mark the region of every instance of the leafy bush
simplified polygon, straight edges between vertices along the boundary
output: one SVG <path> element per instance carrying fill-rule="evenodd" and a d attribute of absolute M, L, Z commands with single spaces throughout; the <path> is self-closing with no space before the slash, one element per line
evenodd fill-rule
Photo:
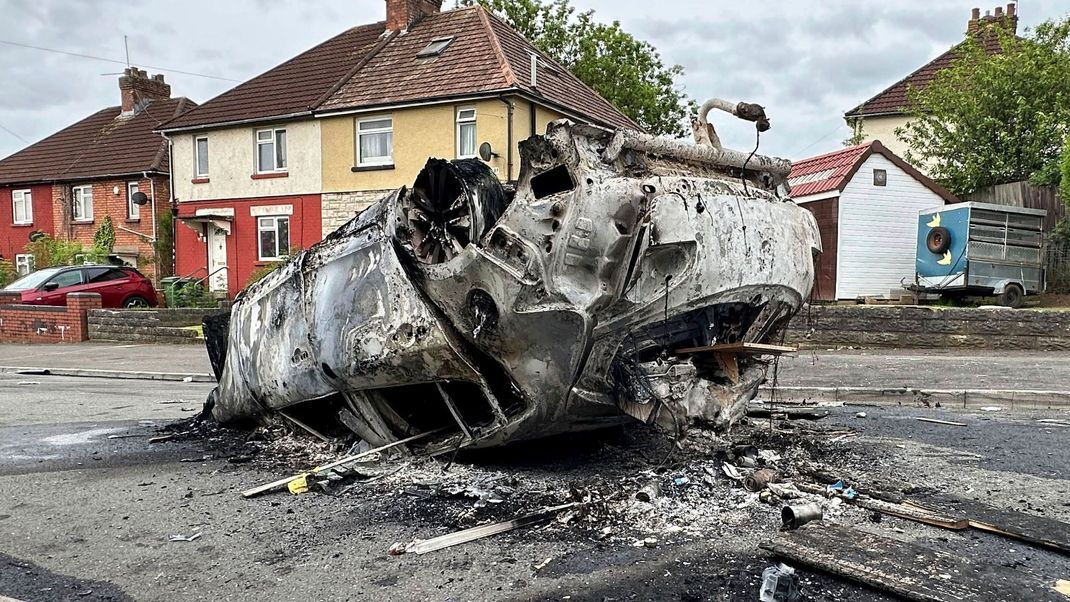
<path fill-rule="evenodd" d="M 7 286 L 9 284 L 18 278 L 18 275 L 12 262 L 5 260 L 0 260 L 0 288 Z"/>
<path fill-rule="evenodd" d="M 170 210 L 159 213 L 157 222 L 158 226 L 157 240 L 153 244 L 158 277 L 171 276 L 174 272 L 174 239 L 173 216 Z"/>
<path fill-rule="evenodd" d="M 72 265 L 86 261 L 94 261 L 98 259 L 98 254 L 92 251 L 87 252 L 80 243 L 71 241 L 63 241 L 55 239 L 47 235 L 43 235 L 37 240 L 28 244 L 24 247 L 27 253 L 32 254 L 35 259 L 35 265 L 37 269 L 56 266 Z"/>
<path fill-rule="evenodd" d="M 200 283 L 188 283 L 175 291 L 174 297 L 175 307 L 184 308 L 213 308 L 217 306 L 218 302 L 206 288 Z"/>
<path fill-rule="evenodd" d="M 94 235 L 94 250 L 98 253 L 105 255 L 110 254 L 114 247 L 116 239 L 116 234 L 113 222 L 110 216 L 105 216 L 100 227 Z"/>

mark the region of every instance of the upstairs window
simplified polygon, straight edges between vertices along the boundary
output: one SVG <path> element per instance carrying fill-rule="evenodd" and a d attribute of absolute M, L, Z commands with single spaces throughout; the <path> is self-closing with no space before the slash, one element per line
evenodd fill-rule
<path fill-rule="evenodd" d="M 257 150 L 257 173 L 266 173 L 283 171 L 287 170 L 286 151 L 286 129 L 270 129 L 268 130 L 258 130 L 256 134 Z"/>
<path fill-rule="evenodd" d="M 444 37 L 434 39 L 417 54 L 417 58 L 427 58 L 440 55 L 450 44 L 455 39 L 452 37 Z"/>
<path fill-rule="evenodd" d="M 12 192 L 13 219 L 13 223 L 17 225 L 24 224 L 31 224 L 33 220 L 32 209 L 32 196 L 30 190 L 16 190 Z"/>
<path fill-rule="evenodd" d="M 457 157 L 462 159 L 469 158 L 474 158 L 477 154 L 477 142 L 476 109 L 473 107 L 462 107 L 457 110 L 456 115 L 456 139 Z"/>
<path fill-rule="evenodd" d="M 370 119 L 357 121 L 358 166 L 381 166 L 393 164 L 393 144 L 392 117 Z"/>
<path fill-rule="evenodd" d="M 76 186 L 72 188 L 73 198 L 73 219 L 76 221 L 93 221 L 93 194 L 91 185 L 84 185 L 82 186 Z"/>
<path fill-rule="evenodd" d="M 194 144 L 195 158 L 195 176 L 199 178 L 207 177 L 209 173 L 208 137 L 197 137 Z"/>
<path fill-rule="evenodd" d="M 258 255 L 260 261 L 276 261 L 284 259 L 289 255 L 290 240 L 289 235 L 289 217 L 283 216 L 258 217 Z"/>
<path fill-rule="evenodd" d="M 139 192 L 139 182 L 129 182 L 127 185 L 127 217 L 131 220 L 140 220 L 140 206 L 134 202 L 133 198 L 136 193 Z"/>

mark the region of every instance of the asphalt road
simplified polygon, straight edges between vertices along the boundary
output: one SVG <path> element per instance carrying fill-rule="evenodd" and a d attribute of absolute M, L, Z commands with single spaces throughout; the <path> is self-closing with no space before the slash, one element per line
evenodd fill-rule
<path fill-rule="evenodd" d="M 756 522 L 727 523 L 705 538 L 666 539 L 654 549 L 541 530 L 513 532 L 427 555 L 387 556 L 389 544 L 444 530 L 441 517 L 414 499 L 405 507 L 394 506 L 396 497 L 279 494 L 250 500 L 240 498 L 241 489 L 278 478 L 281 474 L 227 461 L 242 449 L 241 436 L 148 444 L 157 424 L 188 416 L 211 387 L 198 384 L 0 375 L 0 595 L 25 600 L 258 600 L 270 599 L 365 600 L 756 600 L 761 571 L 772 562 L 755 545 L 775 531 L 777 507 L 752 508 Z M 907 408 L 838 408 L 814 428 L 859 433 L 843 443 L 841 457 L 865 477 L 905 483 L 915 488 L 981 498 L 993 503 L 1070 522 L 1065 492 L 1070 489 L 1070 452 L 1065 444 L 1070 429 L 1038 422 L 1039 418 L 1070 418 L 1066 411 L 1024 415 Z M 1070 576 L 1070 563 L 1064 558 L 989 535 L 964 535 L 888 518 L 874 528 L 947 548 L 960 555 L 985 557 L 1044 575 Z M 605 474 L 604 455 L 561 448 L 545 457 L 531 446 L 512 454 L 497 453 L 461 462 L 489 465 L 528 481 L 556 471 L 562 458 L 577 477 Z M 888 600 L 884 595 L 802 569 L 804 593 L 812 600 Z M 918 422 L 919 415 L 967 423 L 960 427 Z M 195 541 L 170 541 L 170 536 L 198 534 Z M 611 449 L 627 451 L 628 442 L 613 441 Z M 641 462 L 632 472 L 651 469 Z"/>

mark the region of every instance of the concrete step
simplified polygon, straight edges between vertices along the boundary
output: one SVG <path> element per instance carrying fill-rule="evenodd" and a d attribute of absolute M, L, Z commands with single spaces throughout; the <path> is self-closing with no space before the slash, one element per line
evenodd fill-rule
<path fill-rule="evenodd" d="M 140 326 L 151 327 L 163 325 L 160 320 L 152 317 L 132 316 L 122 316 L 118 317 L 108 316 L 89 315 L 87 318 L 90 325 L 123 326 Z"/>

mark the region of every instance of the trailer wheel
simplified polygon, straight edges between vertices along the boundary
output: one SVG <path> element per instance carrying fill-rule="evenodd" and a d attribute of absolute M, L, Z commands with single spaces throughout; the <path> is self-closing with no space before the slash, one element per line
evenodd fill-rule
<path fill-rule="evenodd" d="M 928 234 L 926 238 L 926 245 L 929 251 L 935 254 L 942 254 L 950 248 L 951 240 L 950 231 L 944 227 L 934 227 Z"/>
<path fill-rule="evenodd" d="M 1003 306 L 1017 309 L 1021 307 L 1023 301 L 1024 293 L 1019 285 L 1015 284 L 1007 284 L 999 297 L 999 304 Z"/>

